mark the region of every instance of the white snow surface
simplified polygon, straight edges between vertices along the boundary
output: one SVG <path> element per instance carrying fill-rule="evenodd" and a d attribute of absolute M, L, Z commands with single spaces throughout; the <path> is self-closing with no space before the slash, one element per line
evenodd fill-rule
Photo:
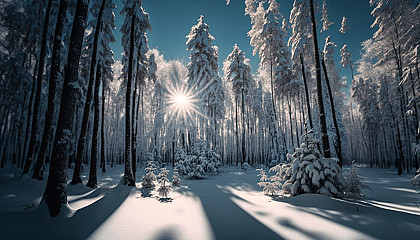
<path fill-rule="evenodd" d="M 224 173 L 201 180 L 190 180 L 182 179 L 182 187 L 173 187 L 169 195 L 170 199 L 163 201 L 155 190 L 149 191 L 141 188 L 140 180 L 135 188 L 118 185 L 122 175 L 123 166 L 117 166 L 104 173 L 98 172 L 99 188 L 91 189 L 83 185 L 69 186 L 68 195 L 69 206 L 65 207 L 65 211 L 73 214 L 61 214 L 55 218 L 50 218 L 45 204 L 38 206 L 47 180 L 39 181 L 28 178 L 0 183 L 0 227 L 1 239 L 138 239 L 417 239 L 420 234 L 420 194 L 410 183 L 410 175 L 396 176 L 397 171 L 365 168 L 360 169 L 360 175 L 367 179 L 366 183 L 374 190 L 364 192 L 368 200 L 354 202 L 315 194 L 305 194 L 295 197 L 272 198 L 263 194 L 257 185 L 258 181 L 257 173 L 252 170 L 245 172 L 239 168 L 226 168 Z M 6 174 L 17 170 L 3 169 L 0 174 Z M 82 174 L 82 179 L 86 182 L 88 177 Z"/>

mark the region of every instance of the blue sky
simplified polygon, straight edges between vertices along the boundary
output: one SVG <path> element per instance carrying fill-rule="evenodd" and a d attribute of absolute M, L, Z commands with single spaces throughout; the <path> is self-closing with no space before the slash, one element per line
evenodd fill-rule
<path fill-rule="evenodd" d="M 186 36 L 201 14 L 210 28 L 211 33 L 215 38 L 213 44 L 219 47 L 219 70 L 224 60 L 232 50 L 235 43 L 245 52 L 247 58 L 251 59 L 252 72 L 257 71 L 259 60 L 258 56 L 252 56 L 252 51 L 247 34 L 251 27 L 249 16 L 244 16 L 245 0 L 232 0 L 227 7 L 226 0 L 142 0 L 143 8 L 149 13 L 152 30 L 148 35 L 150 48 L 157 48 L 163 53 L 166 60 L 178 59 L 187 64 L 190 53 L 186 51 Z M 327 0 L 329 19 L 334 23 L 327 32 L 318 35 L 320 49 L 323 49 L 325 39 L 329 34 L 337 46 L 335 54 L 336 63 L 339 64 L 339 49 L 346 43 L 353 56 L 353 62 L 360 57 L 360 43 L 371 37 L 374 29 L 369 28 L 374 19 L 370 16 L 371 9 L 367 0 Z M 121 1 L 117 1 L 116 20 L 116 28 L 115 34 L 117 42 L 112 45 L 115 55 L 115 59 L 120 60 L 122 49 L 120 28 L 124 19 L 120 14 L 122 6 Z M 288 19 L 294 0 L 279 0 L 281 13 Z M 338 33 L 343 15 L 347 17 L 350 30 L 345 34 Z M 350 79 L 350 70 L 340 68 L 342 76 L 346 75 Z M 323 1 L 318 0 L 320 7 Z M 319 11 L 316 18 L 320 19 Z M 318 31 L 321 25 L 318 21 Z"/>

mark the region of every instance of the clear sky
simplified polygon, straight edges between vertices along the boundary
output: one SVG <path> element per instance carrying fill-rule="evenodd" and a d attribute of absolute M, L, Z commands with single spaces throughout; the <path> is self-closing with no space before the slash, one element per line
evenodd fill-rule
<path fill-rule="evenodd" d="M 200 15 L 204 15 L 205 22 L 210 26 L 211 34 L 216 38 L 213 42 L 219 49 L 219 67 L 220 71 L 224 60 L 232 50 L 235 43 L 245 52 L 247 58 L 251 59 L 252 72 L 256 72 L 259 61 L 258 56 L 252 56 L 252 51 L 247 34 L 251 27 L 249 16 L 244 16 L 245 0 L 234 0 L 227 6 L 225 0 L 143 0 L 142 7 L 149 13 L 152 30 L 148 35 L 150 48 L 157 48 L 163 53 L 166 60 L 178 59 L 187 64 L 190 53 L 186 51 L 186 38 L 192 26 L 196 24 Z M 335 54 L 337 66 L 340 59 L 339 49 L 346 43 L 353 56 L 353 62 L 360 57 L 360 43 L 371 37 L 374 31 L 370 26 L 374 21 L 370 14 L 371 9 L 367 0 L 327 0 L 329 19 L 334 23 L 327 32 L 318 35 L 320 49 L 323 49 L 325 39 L 329 34 L 337 46 Z M 117 1 L 116 20 L 117 29 L 114 33 L 118 42 L 112 45 L 115 55 L 115 59 L 120 60 L 122 49 L 120 28 L 124 19 L 120 14 L 122 7 L 121 1 Z M 292 6 L 294 0 L 277 0 L 280 4 L 280 10 L 284 17 L 288 20 Z M 338 32 L 343 15 L 347 17 L 349 29 L 345 35 Z M 350 80 L 350 70 L 340 68 L 342 76 L 347 75 Z M 323 0 L 315 0 L 321 7 Z M 321 28 L 320 22 L 318 22 L 318 33 Z M 320 19 L 319 10 L 316 17 Z"/>

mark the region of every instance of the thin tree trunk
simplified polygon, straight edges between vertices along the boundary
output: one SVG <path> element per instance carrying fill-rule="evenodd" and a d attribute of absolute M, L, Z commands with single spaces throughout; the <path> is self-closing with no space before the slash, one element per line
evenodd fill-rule
<path fill-rule="evenodd" d="M 313 127 L 312 117 L 311 112 L 310 101 L 308 88 L 307 83 L 306 75 L 304 66 L 304 62 L 302 53 L 300 53 L 300 57 L 302 73 L 304 84 L 305 92 L 306 102 L 308 113 L 308 117 L 311 130 Z"/>
<path fill-rule="evenodd" d="M 97 166 L 99 149 L 98 148 L 98 143 L 99 123 L 100 119 L 99 118 L 100 113 L 99 96 L 100 90 L 101 72 L 100 61 L 98 61 L 98 63 L 96 67 L 96 75 L 94 93 L 94 113 L 93 124 L 94 122 L 93 129 L 92 146 L 91 157 L 89 177 L 88 184 L 87 182 L 86 186 L 93 188 L 97 186 Z"/>
<path fill-rule="evenodd" d="M 102 113 L 101 118 L 102 116 L 101 123 L 101 154 L 102 172 L 104 173 L 106 172 L 105 163 L 106 163 L 105 158 L 105 130 L 104 126 L 105 112 L 105 83 L 104 85 L 105 79 L 103 79 L 102 84 Z"/>
<path fill-rule="evenodd" d="M 330 84 L 329 82 L 327 70 L 325 64 L 324 59 L 322 59 L 322 66 L 324 71 L 325 79 L 328 91 L 331 107 L 333 120 L 336 134 L 336 139 L 337 143 L 335 144 L 334 144 L 338 160 L 340 161 L 338 163 L 341 168 L 343 164 L 342 153 L 342 148 L 341 143 L 340 130 L 338 124 L 338 120 L 337 122 L 335 107 L 332 93 Z"/>
<path fill-rule="evenodd" d="M 310 0 L 310 12 L 311 16 L 312 30 L 314 49 L 315 65 L 316 69 L 317 87 L 317 92 L 319 112 L 319 118 L 321 130 L 321 138 L 323 147 L 324 157 L 330 158 L 331 154 L 329 144 L 329 139 L 327 129 L 325 113 L 324 106 L 322 88 L 321 73 L 319 55 L 316 25 L 314 11 L 313 0 Z"/>

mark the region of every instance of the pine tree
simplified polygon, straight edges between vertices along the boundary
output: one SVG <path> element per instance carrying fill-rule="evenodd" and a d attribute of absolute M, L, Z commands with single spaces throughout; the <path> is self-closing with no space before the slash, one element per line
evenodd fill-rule
<path fill-rule="evenodd" d="M 363 189 L 369 190 L 373 190 L 371 188 L 363 183 L 363 182 L 367 181 L 364 178 L 359 175 L 359 169 L 356 164 L 354 160 L 352 163 L 351 169 L 346 173 L 344 175 L 346 182 L 346 189 L 344 193 L 344 197 L 352 199 L 354 200 L 361 199 L 366 199 L 366 197 L 362 192 Z"/>
<path fill-rule="evenodd" d="M 169 181 L 167 177 L 169 170 L 166 169 L 166 167 L 162 169 L 158 176 L 158 181 L 160 185 L 160 186 L 157 191 L 158 191 L 160 197 L 163 198 L 167 199 L 168 195 L 170 191 Z"/>
<path fill-rule="evenodd" d="M 245 96 L 248 96 L 251 82 L 251 67 L 249 63 L 249 59 L 245 59 L 245 54 L 241 51 L 237 45 L 235 44 L 233 51 L 229 54 L 224 63 L 223 69 L 226 80 L 232 83 L 233 92 L 234 92 L 236 104 L 235 104 L 236 114 L 237 113 L 237 108 L 239 101 L 241 104 L 241 111 L 242 133 L 242 159 L 241 164 L 248 163 L 245 148 L 245 121 L 244 117 L 245 111 Z M 238 130 L 238 119 L 236 115 L 236 124 Z M 237 138 L 237 143 L 239 146 L 239 142 Z"/>
<path fill-rule="evenodd" d="M 349 31 L 350 27 L 347 26 L 347 18 L 344 16 L 343 16 L 341 24 L 341 29 L 340 27 L 339 32 L 343 34 L 347 32 L 348 29 Z"/>

